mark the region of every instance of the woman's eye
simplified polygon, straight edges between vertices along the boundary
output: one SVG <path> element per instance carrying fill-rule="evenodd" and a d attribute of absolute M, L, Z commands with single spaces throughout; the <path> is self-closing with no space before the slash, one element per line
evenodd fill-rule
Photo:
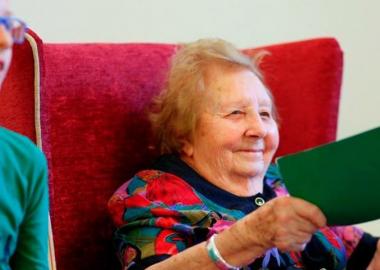
<path fill-rule="evenodd" d="M 271 113 L 266 111 L 262 111 L 264 112 L 260 112 L 260 116 L 267 118 L 270 118 L 271 117 Z"/>
<path fill-rule="evenodd" d="M 244 114 L 244 112 L 240 110 L 235 110 L 231 112 L 230 115 L 239 115 Z"/>
<path fill-rule="evenodd" d="M 234 119 L 239 119 L 245 115 L 245 112 L 242 110 L 231 110 L 230 112 L 226 113 L 224 117 Z"/>

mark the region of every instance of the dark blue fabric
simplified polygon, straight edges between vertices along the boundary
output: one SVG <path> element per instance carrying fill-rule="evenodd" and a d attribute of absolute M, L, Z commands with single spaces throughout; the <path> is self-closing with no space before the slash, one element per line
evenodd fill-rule
<path fill-rule="evenodd" d="M 176 175 L 184 180 L 198 192 L 217 204 L 229 209 L 233 209 L 240 210 L 247 214 L 257 209 L 258 207 L 254 202 L 257 197 L 261 197 L 266 201 L 273 199 L 276 195 L 272 189 L 267 185 L 265 179 L 264 182 L 263 194 L 259 193 L 253 196 L 245 197 L 237 196 L 219 188 L 208 181 L 201 176 L 176 155 L 164 155 L 157 159 L 153 169 L 155 169 Z"/>

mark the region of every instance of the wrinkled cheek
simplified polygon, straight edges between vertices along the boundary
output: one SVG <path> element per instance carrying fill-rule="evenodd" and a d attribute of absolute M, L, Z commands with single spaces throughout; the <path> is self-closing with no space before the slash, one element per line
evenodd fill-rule
<path fill-rule="evenodd" d="M 214 167 L 218 168 L 219 169 L 225 169 L 229 167 L 232 161 L 232 154 L 225 150 L 227 149 L 223 147 L 215 147 L 217 148 L 211 150 L 209 153 L 209 158 L 208 162 L 213 163 L 214 163 Z"/>
<path fill-rule="evenodd" d="M 277 124 L 271 131 L 270 129 L 269 136 L 269 143 L 270 149 L 274 152 L 276 151 L 279 145 L 280 138 L 279 136 L 279 132 L 277 126 Z"/>
<path fill-rule="evenodd" d="M 279 133 L 277 128 L 272 130 L 268 133 L 268 135 L 266 141 L 266 153 L 265 162 L 269 164 L 271 162 L 274 155 L 278 148 L 279 144 Z"/>
<path fill-rule="evenodd" d="M 0 63 L 1 67 L 0 72 L 0 88 L 3 81 L 4 81 L 7 74 L 8 70 L 9 69 L 12 56 L 12 49 L 6 49 L 1 52 L 0 57 L 1 62 Z"/>

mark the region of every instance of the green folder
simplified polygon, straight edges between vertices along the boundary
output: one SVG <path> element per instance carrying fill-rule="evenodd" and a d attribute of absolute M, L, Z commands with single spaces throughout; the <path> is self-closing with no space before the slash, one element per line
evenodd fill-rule
<path fill-rule="evenodd" d="M 280 172 L 291 195 L 308 201 L 318 206 L 326 216 L 329 225 L 344 225 L 355 224 L 380 219 L 380 127 L 379 127 L 351 137 L 301 152 L 281 157 L 276 160 Z"/>

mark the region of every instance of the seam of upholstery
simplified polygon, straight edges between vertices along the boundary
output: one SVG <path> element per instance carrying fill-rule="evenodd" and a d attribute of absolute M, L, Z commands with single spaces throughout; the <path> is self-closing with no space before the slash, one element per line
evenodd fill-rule
<path fill-rule="evenodd" d="M 34 99 L 35 103 L 34 108 L 36 140 L 37 145 L 42 151 L 42 140 L 41 123 L 40 112 L 41 114 L 40 105 L 41 107 L 40 100 L 40 68 L 38 47 L 36 42 L 34 38 L 30 34 L 26 33 L 26 39 L 29 43 L 31 47 L 33 56 L 34 64 Z M 51 224 L 50 213 L 48 219 L 48 254 L 49 266 L 50 270 L 57 270 L 56 265 L 54 245 L 52 228 Z"/>

